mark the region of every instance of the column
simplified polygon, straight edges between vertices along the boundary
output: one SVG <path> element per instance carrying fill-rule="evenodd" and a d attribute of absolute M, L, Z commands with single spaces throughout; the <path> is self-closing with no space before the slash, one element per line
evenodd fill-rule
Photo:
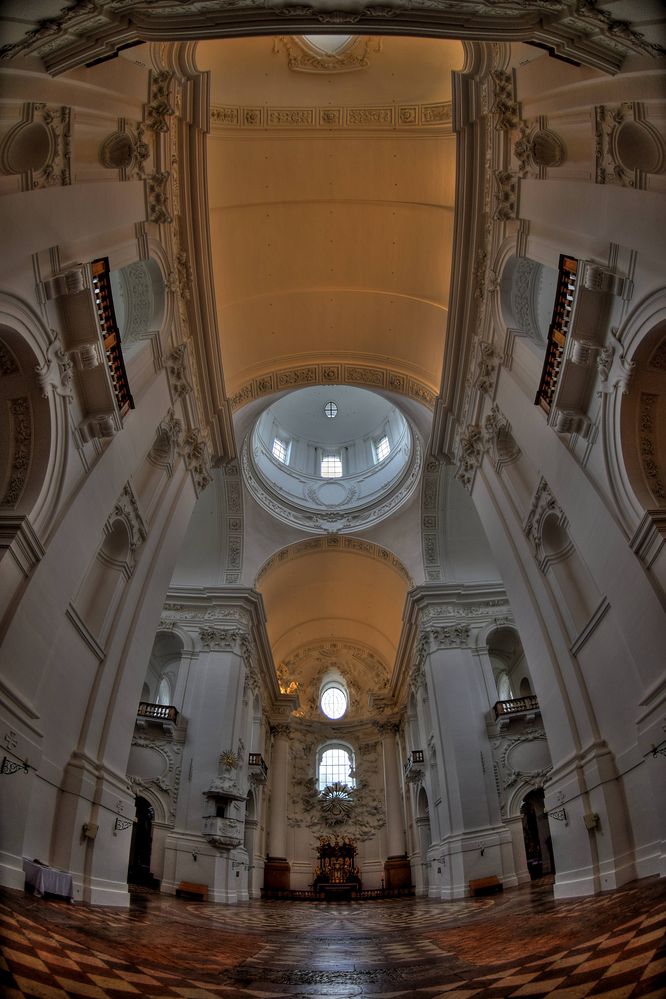
<path fill-rule="evenodd" d="M 269 770 L 271 785 L 268 850 L 268 855 L 264 869 L 264 889 L 268 891 L 284 891 L 290 889 L 290 867 L 287 857 L 287 829 L 286 824 L 288 791 L 289 739 L 290 729 L 288 725 L 278 724 L 271 727 L 273 738 L 273 745 Z"/>
<path fill-rule="evenodd" d="M 411 867 L 406 854 L 403 806 L 399 776 L 396 737 L 399 727 L 397 723 L 390 722 L 376 726 L 382 739 L 384 770 L 387 858 L 384 865 L 384 875 L 385 887 L 388 892 L 411 888 Z"/>
<path fill-rule="evenodd" d="M 492 879 L 508 884 L 516 884 L 510 834 L 501 818 L 498 795 L 494 784 L 492 755 L 486 727 L 489 705 L 486 679 L 479 658 L 475 654 L 477 620 L 481 619 L 485 607 L 460 607 L 457 619 L 431 617 L 422 632 L 424 637 L 425 669 L 433 716 L 433 728 L 439 783 L 442 790 L 442 800 L 438 807 L 443 861 L 442 898 L 463 898 L 470 890 L 470 882 Z M 466 616 L 472 623 L 463 622 Z"/>
<path fill-rule="evenodd" d="M 244 827 L 247 786 L 244 752 L 238 736 L 244 729 L 241 710 L 245 673 L 243 652 L 242 609 L 225 606 L 225 613 L 237 613 L 236 619 L 229 617 L 224 627 L 197 624 L 199 657 L 191 656 L 187 686 L 183 693 L 182 711 L 188 726 L 177 805 L 175 829 L 167 837 L 162 891 L 176 892 L 182 883 L 206 886 L 209 901 L 229 903 L 247 900 L 247 857 L 244 846 Z M 215 613 L 216 607 L 203 606 L 198 613 Z"/>

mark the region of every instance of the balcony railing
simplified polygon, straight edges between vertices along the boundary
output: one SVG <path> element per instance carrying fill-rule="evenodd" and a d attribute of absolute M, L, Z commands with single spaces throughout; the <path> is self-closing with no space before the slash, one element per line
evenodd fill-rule
<path fill-rule="evenodd" d="M 120 335 L 116 321 L 113 305 L 108 258 L 102 258 L 92 262 L 91 266 L 92 286 L 98 322 L 103 341 L 106 361 L 120 415 L 124 417 L 130 408 L 135 408 L 130 391 L 120 341 Z"/>
<path fill-rule="evenodd" d="M 268 768 L 261 754 L 259 753 L 249 753 L 248 762 L 250 774 L 253 775 L 256 782 L 265 783 L 268 775 Z"/>
<path fill-rule="evenodd" d="M 415 768 L 424 765 L 424 751 L 420 750 L 412 750 L 404 766 L 405 776 L 408 776 Z"/>
<path fill-rule="evenodd" d="M 553 403 L 564 356 L 566 343 L 570 330 L 577 284 L 578 268 L 578 260 L 562 255 L 560 259 L 559 276 L 551 324 L 549 329 L 543 369 L 540 384 L 534 403 L 540 406 L 549 414 Z"/>
<path fill-rule="evenodd" d="M 523 697 L 500 701 L 496 702 L 493 709 L 496 718 L 516 715 L 530 712 L 539 711 L 538 698 L 534 695 L 530 695 Z"/>
<path fill-rule="evenodd" d="M 166 721 L 178 724 L 179 711 L 172 705 L 165 705 L 146 702 L 140 702 L 137 712 L 137 716 L 144 719 L 150 719 L 161 722 Z"/>

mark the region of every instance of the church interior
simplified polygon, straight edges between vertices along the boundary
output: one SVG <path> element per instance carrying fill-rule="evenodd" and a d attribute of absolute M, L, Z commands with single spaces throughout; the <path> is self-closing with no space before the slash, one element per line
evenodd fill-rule
<path fill-rule="evenodd" d="M 500 999 L 504 996 L 661 996 L 666 973 L 666 612 L 666 79 L 664 13 L 654 0 L 320 0 L 294 6 L 275 0 L 7 0 L 0 15 L 0 399 L 0 915 L 5 941 L 0 978 L 8 996 L 354 996 Z"/>

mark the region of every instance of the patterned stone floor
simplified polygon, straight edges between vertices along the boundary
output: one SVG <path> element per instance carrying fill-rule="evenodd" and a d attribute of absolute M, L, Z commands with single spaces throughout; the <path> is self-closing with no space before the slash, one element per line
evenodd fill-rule
<path fill-rule="evenodd" d="M 649 879 L 597 898 L 555 902 L 549 885 L 532 885 L 490 898 L 449 903 L 415 899 L 340 902 L 254 902 L 233 906 L 196 903 L 148 893 L 134 894 L 130 910 L 92 908 L 8 891 L 0 892 L 0 994 L 8 999 L 62 999 L 67 996 L 103 999 L 277 999 L 281 997 L 373 997 L 377 999 L 515 999 L 666 998 L 666 884 Z"/>

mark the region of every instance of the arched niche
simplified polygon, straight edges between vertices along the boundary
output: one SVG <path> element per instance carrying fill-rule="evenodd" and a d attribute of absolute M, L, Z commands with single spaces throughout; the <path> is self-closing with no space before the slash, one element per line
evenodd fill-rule
<path fill-rule="evenodd" d="M 136 261 L 110 273 L 110 280 L 115 314 L 123 345 L 128 346 L 159 331 L 165 314 L 166 287 L 160 266 L 154 258 Z"/>
<path fill-rule="evenodd" d="M 520 257 L 513 255 L 506 260 L 500 279 L 500 300 L 501 312 L 504 323 L 511 331 L 527 337 L 539 345 L 545 345 L 552 316 L 558 278 L 558 274 L 556 270 L 527 257 Z"/>
<path fill-rule="evenodd" d="M 498 701 L 508 700 L 523 696 L 522 691 L 525 680 L 531 694 L 531 681 L 528 667 L 519 633 L 514 627 L 506 626 L 501 626 L 492 629 L 486 637 L 486 645 L 497 687 Z"/>
<path fill-rule="evenodd" d="M 52 425 L 49 401 L 40 391 L 35 371 L 40 365 L 40 359 L 23 337 L 14 329 L 4 324 L 0 326 L 0 514 L 29 515 L 34 509 L 48 475 L 52 440 Z"/>
<path fill-rule="evenodd" d="M 566 623 L 571 638 L 575 637 L 588 622 L 599 603 L 601 595 L 588 569 L 570 537 L 565 524 L 557 511 L 546 515 L 541 525 L 541 548 L 543 553 L 542 568 L 551 582 L 551 586 L 558 606 Z"/>
<path fill-rule="evenodd" d="M 124 587 L 131 574 L 133 565 L 131 533 L 125 520 L 120 517 L 115 517 L 106 526 L 104 539 L 93 560 L 85 576 L 74 602 L 78 614 L 97 641 L 103 644 L 120 601 Z"/>
<path fill-rule="evenodd" d="M 148 689 L 148 697 L 144 699 L 153 704 L 174 705 L 176 698 L 176 689 L 180 668 L 181 659 L 184 648 L 184 643 L 180 635 L 172 631 L 158 631 L 154 640 L 146 671 L 144 682 L 144 689 Z M 168 700 L 163 699 L 167 694 L 168 690 Z"/>

